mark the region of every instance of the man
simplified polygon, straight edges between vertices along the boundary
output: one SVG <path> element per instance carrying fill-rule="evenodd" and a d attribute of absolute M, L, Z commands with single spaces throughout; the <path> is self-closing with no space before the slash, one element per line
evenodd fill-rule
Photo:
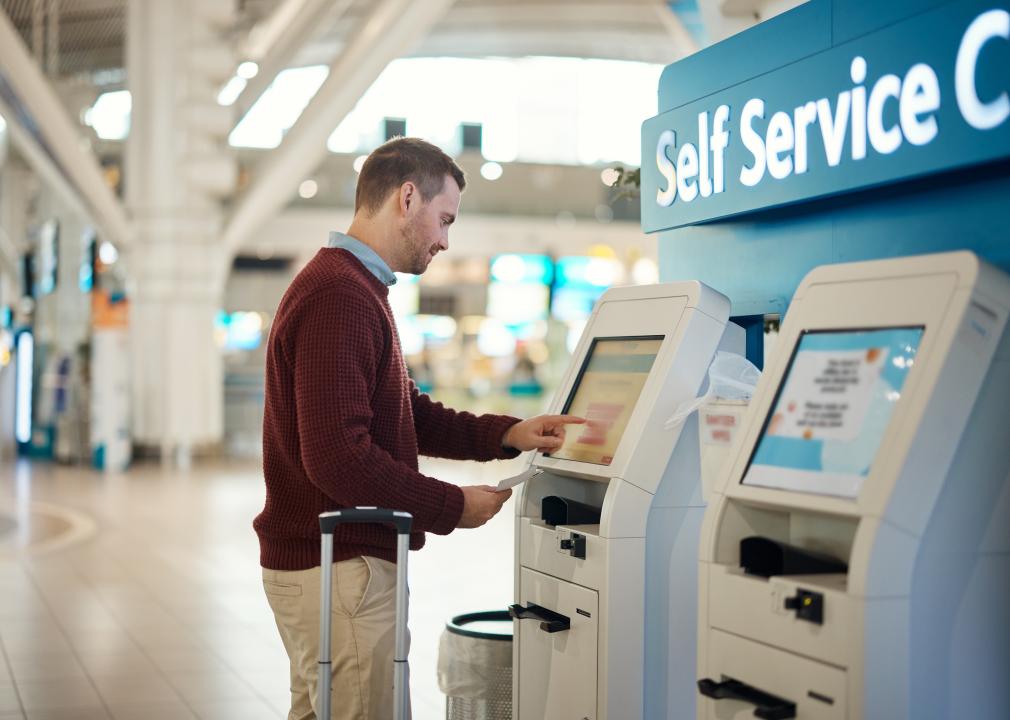
<path fill-rule="evenodd" d="M 457 215 L 465 177 L 455 162 L 436 147 L 418 139 L 397 138 L 370 154 L 359 175 L 353 220 L 347 234 L 336 233 L 290 284 L 273 321 L 267 352 L 263 460 L 267 492 L 264 510 L 253 523 L 260 539 L 264 586 L 290 661 L 292 704 L 288 720 L 314 718 L 318 648 L 319 578 L 319 512 L 364 504 L 408 511 L 414 516 L 411 550 L 422 548 L 426 531 L 446 535 L 454 529 L 479 527 L 496 514 L 510 495 L 487 486 L 458 487 L 418 473 L 417 455 L 482 461 L 513 457 L 523 450 L 552 451 L 562 444 L 565 424 L 583 420 L 565 416 L 542 416 L 523 421 L 505 416 L 477 415 L 449 410 L 419 391 L 408 377 L 387 296 L 396 272 L 422 274 L 437 253 L 448 248 L 448 232 Z M 339 525 L 334 539 L 333 706 L 335 718 L 389 720 L 392 716 L 393 632 L 395 608 L 395 533 L 381 525 Z"/>

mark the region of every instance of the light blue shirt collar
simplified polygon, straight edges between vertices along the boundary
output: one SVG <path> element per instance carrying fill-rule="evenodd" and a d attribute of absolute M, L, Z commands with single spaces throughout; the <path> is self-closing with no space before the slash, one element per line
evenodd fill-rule
<path fill-rule="evenodd" d="M 397 281 L 396 275 L 382 258 L 371 248 L 357 239 L 340 232 L 332 231 L 326 247 L 344 249 L 353 255 L 381 282 L 387 286 L 393 286 Z"/>

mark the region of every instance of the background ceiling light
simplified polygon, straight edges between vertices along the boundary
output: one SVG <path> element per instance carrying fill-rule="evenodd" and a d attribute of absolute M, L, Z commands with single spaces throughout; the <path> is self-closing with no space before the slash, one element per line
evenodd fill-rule
<path fill-rule="evenodd" d="M 245 61 L 240 64 L 237 69 L 236 74 L 239 77 L 247 80 L 255 77 L 258 73 L 258 67 L 257 63 L 250 61 Z"/>
<path fill-rule="evenodd" d="M 300 184 L 298 191 L 300 197 L 304 199 L 310 199 L 316 196 L 318 189 L 318 184 L 313 179 L 307 179 Z"/>
<path fill-rule="evenodd" d="M 483 178 L 489 181 L 494 181 L 500 178 L 503 173 L 503 168 L 501 164 L 493 161 L 489 161 L 484 163 L 481 167 L 480 172 Z"/>

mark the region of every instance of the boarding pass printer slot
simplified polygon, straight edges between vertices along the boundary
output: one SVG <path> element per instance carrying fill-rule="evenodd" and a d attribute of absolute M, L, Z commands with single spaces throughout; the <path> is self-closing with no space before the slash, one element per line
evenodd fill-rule
<path fill-rule="evenodd" d="M 787 543 L 757 536 L 743 538 L 740 543 L 740 563 L 746 574 L 768 577 L 787 575 L 803 575 L 845 573 L 848 569 L 845 563 L 827 554 L 809 550 Z"/>
<path fill-rule="evenodd" d="M 579 525 L 583 524 L 598 525 L 602 514 L 601 508 L 564 497 L 552 495 L 544 497 L 541 501 L 541 517 L 544 523 L 551 526 L 564 525 Z"/>

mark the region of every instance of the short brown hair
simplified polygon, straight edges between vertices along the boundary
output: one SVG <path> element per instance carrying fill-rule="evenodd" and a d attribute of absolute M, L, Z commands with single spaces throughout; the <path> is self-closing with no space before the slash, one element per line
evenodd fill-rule
<path fill-rule="evenodd" d="M 424 201 L 428 202 L 443 191 L 446 174 L 453 178 L 462 192 L 466 186 L 465 174 L 452 158 L 435 145 L 416 138 L 397 137 L 386 142 L 371 153 L 366 160 L 359 175 L 355 198 L 355 212 L 363 208 L 370 215 L 377 211 L 390 194 L 409 181 L 416 184 Z"/>

